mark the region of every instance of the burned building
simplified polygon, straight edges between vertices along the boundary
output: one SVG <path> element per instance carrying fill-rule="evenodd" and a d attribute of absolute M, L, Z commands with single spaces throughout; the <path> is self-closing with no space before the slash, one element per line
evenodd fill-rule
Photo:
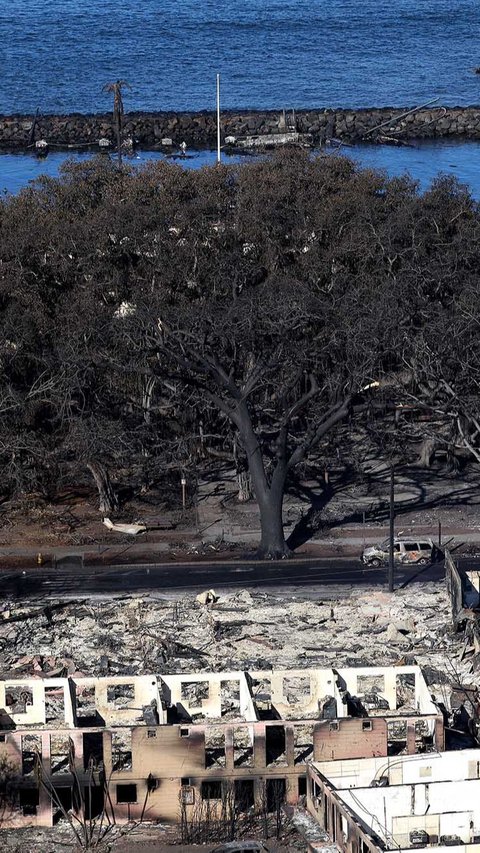
<path fill-rule="evenodd" d="M 311 763 L 308 767 L 307 790 L 307 808 L 328 834 L 330 842 L 346 853 L 377 853 L 393 850 L 397 851 L 435 847 L 437 851 L 454 846 L 457 850 L 480 852 L 480 751 L 475 749 L 391 757 Z"/>
<path fill-rule="evenodd" d="M 248 809 L 262 802 L 269 807 L 280 797 L 293 805 L 306 791 L 307 762 L 394 755 L 443 749 L 444 743 L 443 719 L 433 702 L 419 666 L 392 667 L 205 673 L 130 677 L 25 679 L 0 682 L 0 761 L 11 796 L 10 809 L 4 809 L 2 826 L 51 826 L 65 811 L 88 809 L 89 814 L 100 814 L 107 798 L 117 822 L 142 819 L 176 823 L 181 806 L 187 811 L 203 800 L 220 801 L 227 785 L 241 808 Z"/>
<path fill-rule="evenodd" d="M 480 572 L 476 569 L 469 568 L 466 560 L 463 565 L 454 561 L 447 549 L 445 556 L 446 584 L 449 595 L 453 627 L 464 634 L 465 640 L 463 655 L 467 655 L 471 661 L 473 670 L 478 670 L 480 666 Z"/>

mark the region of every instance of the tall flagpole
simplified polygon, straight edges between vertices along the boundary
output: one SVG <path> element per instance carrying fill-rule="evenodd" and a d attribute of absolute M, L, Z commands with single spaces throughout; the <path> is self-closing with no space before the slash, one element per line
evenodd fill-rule
<path fill-rule="evenodd" d="M 216 78 L 217 100 L 217 163 L 221 163 L 221 149 L 220 126 L 220 75 L 221 74 L 217 73 Z"/>

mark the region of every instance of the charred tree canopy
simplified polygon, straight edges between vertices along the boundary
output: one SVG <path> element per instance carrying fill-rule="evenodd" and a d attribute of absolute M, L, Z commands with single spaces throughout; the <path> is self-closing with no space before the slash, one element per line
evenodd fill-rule
<path fill-rule="evenodd" d="M 444 178 L 422 196 L 409 178 L 389 180 L 382 174 L 358 169 L 348 158 L 311 158 L 301 153 L 283 152 L 270 159 L 239 167 L 218 167 L 193 173 L 161 162 L 137 171 L 116 170 L 103 161 L 65 167 L 61 179 L 46 179 L 0 204 L 2 371 L 0 376 L 2 432 L 0 462 L 4 481 L 13 492 L 75 476 L 90 465 L 104 505 L 115 509 L 116 495 L 108 471 L 161 470 L 164 464 L 189 465 L 200 435 L 219 454 L 234 443 L 250 475 L 261 518 L 261 556 L 287 557 L 281 507 L 289 477 L 315 447 L 350 418 L 353 405 L 368 412 L 373 398 L 388 401 L 400 394 L 451 419 L 463 444 L 476 450 L 479 418 L 477 397 L 479 294 L 478 208 L 462 187 Z"/>

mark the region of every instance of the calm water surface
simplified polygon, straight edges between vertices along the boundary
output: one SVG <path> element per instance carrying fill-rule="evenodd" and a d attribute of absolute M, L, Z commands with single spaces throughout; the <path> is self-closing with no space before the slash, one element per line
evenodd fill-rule
<path fill-rule="evenodd" d="M 418 181 L 422 190 L 427 188 L 439 173 L 452 173 L 460 181 L 467 184 L 476 198 L 480 200 L 480 143 L 472 142 L 464 143 L 438 141 L 421 143 L 413 147 L 394 147 L 367 145 L 343 147 L 337 151 L 329 150 L 328 156 L 342 152 L 362 165 L 385 170 L 390 176 L 407 172 Z M 16 193 L 30 181 L 45 173 L 51 176 L 58 175 L 60 167 L 68 158 L 80 161 L 90 158 L 91 154 L 74 154 L 55 151 L 42 160 L 31 154 L 0 154 L 0 192 Z M 188 158 L 172 161 L 181 163 L 185 168 L 199 168 L 205 165 L 213 165 L 216 161 L 216 152 L 212 151 L 189 152 Z M 138 152 L 131 158 L 127 158 L 125 162 L 140 165 L 150 160 L 164 159 L 164 155 L 157 152 Z M 224 157 L 224 163 L 251 162 L 251 156 Z"/>
<path fill-rule="evenodd" d="M 93 112 L 111 109 L 111 98 L 101 92 L 104 83 L 122 77 L 132 85 L 125 93 L 126 110 L 177 110 L 214 108 L 216 71 L 222 73 L 222 104 L 224 108 L 347 107 L 419 104 L 436 97 L 444 104 L 480 103 L 480 78 L 471 70 L 480 64 L 480 0 L 236 0 L 27 0 L 0 0 L 0 113 L 54 112 Z M 367 147 L 346 150 L 363 163 L 385 168 L 391 174 L 409 170 L 424 188 L 439 171 L 452 171 L 480 197 L 480 147 L 476 144 L 439 143 L 402 149 Z M 65 154 L 52 154 L 42 163 L 29 156 L 0 155 L 0 189 L 14 192 L 40 173 L 56 174 Z M 184 163 L 188 168 L 214 161 L 214 155 L 203 151 Z M 137 162 L 155 155 L 139 155 Z"/>
<path fill-rule="evenodd" d="M 109 106 L 109 97 L 100 92 L 105 82 L 121 77 L 133 85 L 126 97 L 126 109 L 208 109 L 213 107 L 215 71 L 221 72 L 224 107 L 256 107 L 361 106 L 418 104 L 436 96 L 445 104 L 480 102 L 480 80 L 470 69 L 480 64 L 480 3 L 476 0 L 235 0 L 32 0 L 0 0 L 0 112 L 31 112 L 38 107 L 42 112 L 101 111 Z"/>

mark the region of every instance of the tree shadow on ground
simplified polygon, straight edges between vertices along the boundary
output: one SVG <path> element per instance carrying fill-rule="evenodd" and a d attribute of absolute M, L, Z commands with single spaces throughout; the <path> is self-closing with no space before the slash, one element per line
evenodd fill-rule
<path fill-rule="evenodd" d="M 462 507 L 480 505 L 480 487 L 478 482 L 467 483 L 464 487 L 453 491 L 450 484 L 454 481 L 437 471 L 405 467 L 397 469 L 397 476 L 402 478 L 402 490 L 414 491 L 416 497 L 395 501 L 395 516 L 397 517 L 420 510 L 432 510 L 440 507 L 452 509 Z M 354 470 L 346 469 L 333 483 L 329 483 L 320 493 L 298 482 L 292 483 L 289 492 L 299 497 L 306 498 L 311 502 L 308 510 L 295 526 L 287 540 L 290 550 L 296 550 L 308 541 L 321 530 L 325 532 L 350 524 L 360 524 L 364 518 L 365 509 L 352 510 L 331 519 L 322 518 L 321 513 L 334 497 L 341 495 L 346 489 L 355 484 Z M 368 509 L 368 522 L 380 523 L 388 521 L 390 508 L 389 499 L 380 500 Z M 367 493 L 374 484 L 385 483 L 385 490 L 388 473 L 382 471 L 380 475 L 368 475 L 368 484 Z M 440 486 L 443 481 L 445 489 L 429 497 L 431 490 Z M 450 485 L 450 492 L 445 490 Z"/>
<path fill-rule="evenodd" d="M 321 512 L 328 504 L 336 493 L 335 488 L 330 484 L 326 485 L 320 494 L 313 489 L 298 482 L 291 485 L 289 492 L 310 502 L 310 506 L 308 510 L 300 519 L 297 523 L 287 539 L 287 545 L 293 551 L 311 539 L 313 535 L 324 526 L 320 519 Z"/>

